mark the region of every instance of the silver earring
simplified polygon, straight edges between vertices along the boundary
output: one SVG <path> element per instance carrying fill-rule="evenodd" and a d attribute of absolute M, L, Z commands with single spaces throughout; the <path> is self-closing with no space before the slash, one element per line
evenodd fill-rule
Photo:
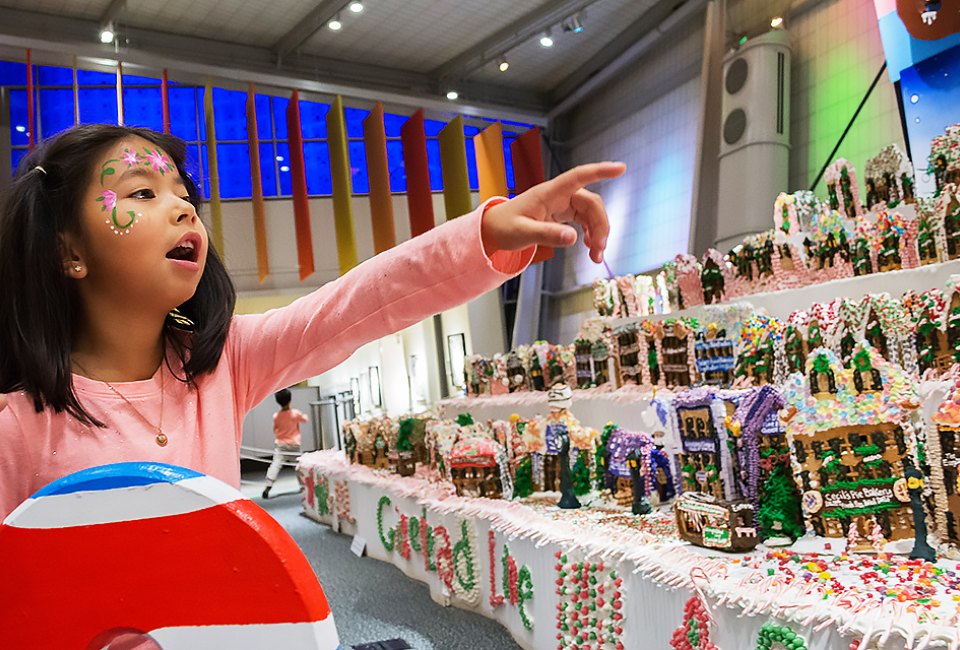
<path fill-rule="evenodd" d="M 79 272 L 82 270 L 82 266 L 80 265 L 76 265 L 73 267 L 75 272 Z"/>

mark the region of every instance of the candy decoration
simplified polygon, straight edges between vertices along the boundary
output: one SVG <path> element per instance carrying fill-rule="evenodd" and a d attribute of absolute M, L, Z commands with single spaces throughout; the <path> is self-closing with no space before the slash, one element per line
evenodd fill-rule
<path fill-rule="evenodd" d="M 684 607 L 684 619 L 682 624 L 674 631 L 669 645 L 676 650 L 718 650 L 716 645 L 710 641 L 710 619 L 703 603 L 698 596 L 693 596 L 686 603 Z"/>
<path fill-rule="evenodd" d="M 162 463 L 132 462 L 91 468 L 69 475 L 40 490 L 10 514 L 0 527 L 0 555 L 3 559 L 0 597 L 8 608 L 6 624 L 0 627 L 0 648 L 104 648 L 132 642 L 136 647 L 253 649 L 263 647 L 263 639 L 290 650 L 335 650 L 339 645 L 332 614 L 313 570 L 296 543 L 273 518 L 234 488 L 194 471 Z M 23 618 L 12 624 L 16 612 L 48 615 L 55 624 L 36 625 Z"/>
<path fill-rule="evenodd" d="M 756 650 L 770 650 L 774 648 L 788 650 L 807 650 L 807 642 L 788 626 L 778 626 L 771 623 L 765 623 L 762 627 L 757 641 Z"/>

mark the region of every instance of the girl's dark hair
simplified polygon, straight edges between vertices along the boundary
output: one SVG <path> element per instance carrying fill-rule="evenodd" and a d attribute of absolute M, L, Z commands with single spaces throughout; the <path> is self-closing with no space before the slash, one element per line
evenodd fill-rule
<path fill-rule="evenodd" d="M 275 400 L 279 406 L 284 407 L 290 404 L 292 398 L 292 394 L 290 390 L 285 388 L 280 390 L 275 393 Z"/>
<path fill-rule="evenodd" d="M 181 139 L 147 129 L 101 124 L 75 126 L 39 144 L 23 159 L 0 204 L 0 286 L 5 287 L 0 292 L 0 394 L 23 389 L 33 400 L 37 413 L 50 406 L 55 412 L 67 412 L 85 424 L 103 426 L 82 407 L 72 387 L 71 354 L 81 312 L 76 286 L 63 272 L 61 233 L 81 233 L 80 206 L 94 174 L 94 166 L 108 147 L 125 138 L 142 137 L 167 152 L 183 179 L 192 203 L 198 207 L 201 199 L 196 186 L 184 168 L 187 147 Z M 213 247 L 209 247 L 204 271 L 194 295 L 168 317 L 163 332 L 166 345 L 173 349 L 183 365 L 183 381 L 194 383 L 198 377 L 215 369 L 221 355 L 235 304 L 235 290 L 223 264 Z"/>

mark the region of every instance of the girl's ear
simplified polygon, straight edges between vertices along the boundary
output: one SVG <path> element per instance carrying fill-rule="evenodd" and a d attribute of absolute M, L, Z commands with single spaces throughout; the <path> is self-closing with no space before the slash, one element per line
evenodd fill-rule
<path fill-rule="evenodd" d="M 86 277 L 88 270 L 83 257 L 79 243 L 79 238 L 70 233 L 61 233 L 59 237 L 60 239 L 60 255 L 62 262 L 63 271 L 66 276 L 75 279 L 81 279 Z"/>

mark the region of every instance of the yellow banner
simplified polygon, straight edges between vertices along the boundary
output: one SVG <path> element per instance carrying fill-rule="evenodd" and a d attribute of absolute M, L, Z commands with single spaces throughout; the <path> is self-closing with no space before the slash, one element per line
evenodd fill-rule
<path fill-rule="evenodd" d="M 390 178 L 382 104 L 378 102 L 375 107 L 364 121 L 364 138 L 369 180 L 369 193 L 374 249 L 376 255 L 396 245 L 393 207 L 390 186 Z"/>
<path fill-rule="evenodd" d="M 220 256 L 224 258 L 223 225 L 217 159 L 217 147 L 212 86 L 209 79 L 205 87 L 204 100 L 204 107 L 209 178 L 210 198 L 211 236 L 213 245 Z"/>
<path fill-rule="evenodd" d="M 326 117 L 328 141 L 331 169 L 334 217 L 340 274 L 344 274 L 358 263 L 352 220 L 352 189 L 346 130 L 343 111 L 342 98 L 337 96 Z"/>
<path fill-rule="evenodd" d="M 470 194 L 469 179 L 462 117 L 458 116 L 442 129 L 438 136 L 444 187 L 444 203 L 447 221 L 468 213 L 472 210 L 472 200 Z"/>

